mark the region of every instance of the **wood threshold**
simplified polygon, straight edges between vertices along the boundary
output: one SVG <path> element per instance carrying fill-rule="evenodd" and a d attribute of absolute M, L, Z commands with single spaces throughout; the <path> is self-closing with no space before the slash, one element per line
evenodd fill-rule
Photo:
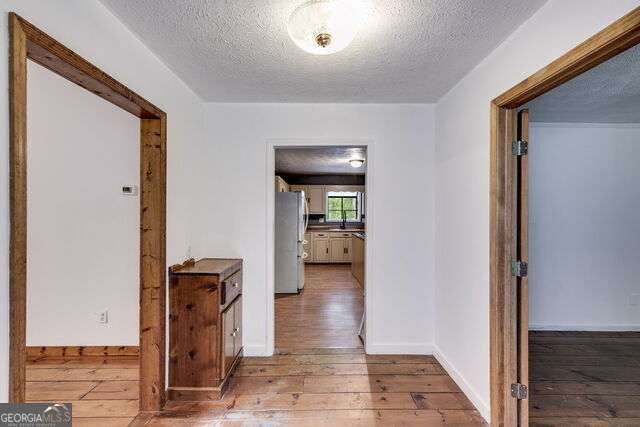
<path fill-rule="evenodd" d="M 26 324 L 27 248 L 27 105 L 27 58 L 34 61 L 141 119 L 140 146 L 141 151 L 140 168 L 141 185 L 140 200 L 140 403 L 141 410 L 160 410 L 165 401 L 165 337 L 166 203 L 166 130 L 167 114 L 80 56 L 14 13 L 9 13 L 9 54 L 10 160 L 10 352 L 9 402 L 25 402 Z"/>
<path fill-rule="evenodd" d="M 490 367 L 491 416 L 492 426 L 518 426 L 518 412 L 515 400 L 510 394 L 509 386 L 516 381 L 518 358 L 528 356 L 519 353 L 517 335 L 518 328 L 517 317 L 518 297 L 510 271 L 510 262 L 515 257 L 516 216 L 514 163 L 511 153 L 511 145 L 515 132 L 515 112 L 518 107 L 598 65 L 640 42 L 640 8 L 636 8 L 624 16 L 551 63 L 494 99 L 490 104 L 491 115 L 490 120 Z"/>

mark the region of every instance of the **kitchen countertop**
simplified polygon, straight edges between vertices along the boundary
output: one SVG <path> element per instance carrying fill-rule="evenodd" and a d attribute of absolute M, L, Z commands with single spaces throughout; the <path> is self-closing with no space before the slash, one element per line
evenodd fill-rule
<path fill-rule="evenodd" d="M 308 232 L 360 232 L 364 232 L 364 228 L 348 228 L 342 229 L 338 226 L 333 225 L 329 226 L 321 226 L 315 225 L 311 226 L 310 224 L 307 229 Z"/>
<path fill-rule="evenodd" d="M 364 240 L 366 239 L 366 232 L 362 231 L 363 232 L 356 232 L 352 233 L 352 236 L 357 237 Z"/>

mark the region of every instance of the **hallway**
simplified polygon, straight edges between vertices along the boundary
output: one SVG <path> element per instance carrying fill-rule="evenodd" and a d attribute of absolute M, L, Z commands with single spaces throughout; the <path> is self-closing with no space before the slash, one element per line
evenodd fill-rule
<path fill-rule="evenodd" d="M 275 347 L 279 352 L 305 348 L 364 348 L 358 336 L 358 331 L 364 309 L 364 298 L 362 288 L 354 278 L 349 264 L 305 264 L 305 285 L 303 291 L 297 295 L 279 294 L 275 300 Z"/>

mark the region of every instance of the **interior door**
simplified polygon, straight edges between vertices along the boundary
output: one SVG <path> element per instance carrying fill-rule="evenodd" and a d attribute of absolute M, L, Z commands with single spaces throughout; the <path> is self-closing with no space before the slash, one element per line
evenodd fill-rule
<path fill-rule="evenodd" d="M 518 112 L 517 139 L 520 148 L 516 160 L 516 172 L 517 176 L 516 183 L 517 198 L 516 221 L 517 230 L 516 235 L 516 260 L 520 261 L 522 266 L 528 266 L 528 169 L 529 129 L 529 111 L 525 109 Z M 518 383 L 526 387 L 526 396 L 520 395 L 518 399 L 518 418 L 520 426 L 529 426 L 529 365 L 528 360 L 529 356 L 528 335 L 529 326 L 528 307 L 528 281 L 526 269 L 521 267 L 515 271 L 517 286 L 517 334 L 518 354 L 517 361 Z"/>

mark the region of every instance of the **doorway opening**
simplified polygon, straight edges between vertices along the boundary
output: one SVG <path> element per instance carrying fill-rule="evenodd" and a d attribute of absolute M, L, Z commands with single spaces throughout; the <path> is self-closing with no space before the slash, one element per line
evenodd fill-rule
<path fill-rule="evenodd" d="M 307 353 L 363 353 L 366 334 L 365 321 L 365 292 L 366 202 L 367 146 L 315 146 L 311 147 L 274 147 L 274 232 L 275 354 Z"/>
<path fill-rule="evenodd" d="M 625 168 L 617 168 L 597 183 L 583 189 L 590 199 L 579 216 L 574 214 L 555 235 L 559 240 L 552 245 L 554 250 L 566 248 L 573 263 L 545 263 L 545 256 L 554 252 L 549 248 L 541 253 L 535 240 L 548 235 L 551 225 L 561 219 L 562 214 L 547 216 L 539 213 L 540 195 L 550 196 L 564 185 L 571 185 L 571 190 L 562 196 L 575 201 L 572 208 L 581 203 L 581 184 L 568 179 L 571 169 L 586 174 L 589 164 L 602 169 L 620 152 L 619 138 L 610 135 L 597 141 L 589 154 L 589 142 L 583 138 L 576 152 L 561 165 L 556 163 L 570 137 L 566 129 L 545 164 L 550 167 L 563 168 L 562 180 L 555 179 L 543 194 L 544 180 L 553 177 L 553 173 L 538 173 L 542 163 L 531 165 L 530 159 L 544 159 L 544 143 L 537 143 L 557 137 L 558 126 L 530 126 L 530 118 L 545 112 L 540 103 L 549 101 L 559 109 L 547 116 L 557 119 L 572 114 L 584 114 L 579 120 L 594 121 L 585 114 L 604 99 L 581 102 L 567 101 L 567 94 L 557 95 L 569 87 L 574 95 L 580 92 L 576 86 L 585 83 L 590 87 L 581 94 L 596 92 L 609 84 L 588 82 L 589 78 L 616 63 L 628 71 L 635 61 L 621 55 L 634 55 L 640 40 L 640 9 L 636 9 L 497 98 L 491 103 L 491 312 L 491 381 L 492 425 L 528 425 L 530 421 L 555 422 L 547 417 L 570 415 L 573 424 L 587 424 L 617 417 L 637 417 L 638 398 L 621 379 L 633 380 L 636 371 L 625 358 L 630 349 L 640 344 L 637 332 L 626 330 L 595 331 L 574 313 L 582 294 L 564 307 L 563 320 L 573 317 L 575 324 L 546 325 L 552 330 L 530 333 L 530 329 L 548 329 L 538 324 L 528 325 L 533 315 L 536 321 L 553 310 L 555 300 L 565 298 L 571 284 L 581 277 L 580 292 L 586 294 L 588 282 L 593 281 L 593 274 L 585 274 L 614 252 L 607 244 L 628 240 L 634 231 L 632 226 L 617 241 L 609 230 L 590 243 L 583 239 L 602 225 L 593 215 L 603 218 L 606 211 L 612 209 L 612 191 L 597 191 L 608 180 L 621 178 Z M 625 282 L 613 272 L 610 277 L 599 277 L 600 297 L 590 297 L 591 307 L 585 309 L 588 317 L 596 319 L 598 315 L 593 309 L 606 303 L 601 295 L 613 295 L 610 279 Z M 569 277 L 538 301 L 532 301 L 545 286 L 558 279 L 559 274 L 544 277 L 552 268 L 569 273 Z M 585 247 L 601 254 L 588 265 L 584 265 Z M 564 233 L 586 221 L 580 235 L 569 238 Z M 627 96 L 625 114 L 639 110 Z M 575 124 L 565 125 L 574 134 L 579 133 Z M 596 127 L 592 126 L 586 134 L 593 139 Z M 581 239 L 580 250 L 570 247 Z M 628 213 L 630 206 L 627 197 L 626 206 L 622 211 Z M 596 150 L 608 149 L 607 156 Z M 556 252 L 555 262 L 563 258 Z M 568 201 L 559 199 L 558 206 Z M 543 232 L 544 220 L 549 220 Z M 593 155 L 587 162 L 584 156 Z M 637 72 L 631 79 L 637 81 Z"/>
<path fill-rule="evenodd" d="M 162 111 L 16 14 L 9 13 L 10 50 L 9 62 L 10 86 L 10 288 L 10 355 L 9 400 L 13 403 L 26 401 L 27 358 L 47 357 L 47 352 L 60 355 L 94 354 L 101 358 L 110 352 L 134 356 L 133 365 L 139 367 L 139 400 L 130 408 L 131 412 L 160 410 L 164 404 L 165 386 L 165 308 L 166 142 L 166 114 Z M 139 264 L 139 319 L 139 355 L 131 354 L 134 350 L 126 346 L 95 348 L 89 349 L 84 346 L 62 346 L 27 349 L 27 270 L 28 266 L 27 245 L 28 241 L 27 228 L 27 154 L 28 150 L 27 139 L 27 72 L 28 60 L 32 61 L 139 118 L 139 140 L 135 144 L 139 149 L 139 244 L 139 254 L 135 255 L 135 262 Z M 30 373 L 31 380 L 48 370 Z M 134 186 L 124 185 L 121 191 L 131 191 Z"/>

